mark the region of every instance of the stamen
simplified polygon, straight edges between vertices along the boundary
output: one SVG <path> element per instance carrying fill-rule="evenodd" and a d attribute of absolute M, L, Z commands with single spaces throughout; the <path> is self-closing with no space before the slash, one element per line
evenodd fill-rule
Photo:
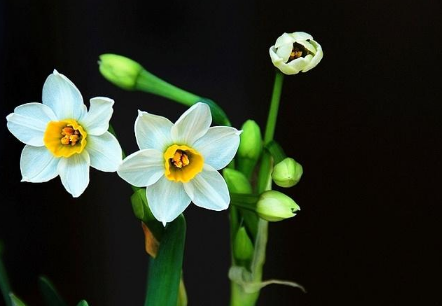
<path fill-rule="evenodd" d="M 181 169 L 181 168 L 186 166 L 189 165 L 190 162 L 188 156 L 183 151 L 179 150 L 177 150 L 174 154 L 173 158 L 171 158 L 171 163 L 176 167 Z"/>
<path fill-rule="evenodd" d="M 292 51 L 289 58 L 289 61 L 291 61 L 301 57 L 304 57 L 310 53 L 304 46 L 298 43 L 294 43 L 293 46 Z"/>
<path fill-rule="evenodd" d="M 79 131 L 68 125 L 63 128 L 62 127 L 61 134 L 63 136 L 65 136 L 61 138 L 60 141 L 63 145 L 69 145 L 74 146 L 78 143 L 77 142 L 81 140 L 82 136 Z"/>

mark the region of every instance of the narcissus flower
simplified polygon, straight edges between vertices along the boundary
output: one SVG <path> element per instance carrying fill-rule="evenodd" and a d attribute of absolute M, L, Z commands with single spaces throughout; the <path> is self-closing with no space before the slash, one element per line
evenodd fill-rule
<path fill-rule="evenodd" d="M 238 148 L 240 131 L 234 128 L 223 126 L 210 127 L 212 119 L 209 107 L 203 103 L 197 103 L 187 110 L 174 124 L 166 118 L 140 111 L 135 123 L 135 136 L 140 150 L 127 157 L 118 169 L 118 174 L 129 183 L 138 187 L 146 187 L 146 194 L 150 208 L 155 218 L 164 224 L 171 222 L 185 210 L 191 201 L 196 205 L 208 209 L 218 211 L 226 209 L 229 205 L 230 199 L 226 183 L 221 175 L 217 171 L 227 166 L 234 156 Z"/>
<path fill-rule="evenodd" d="M 113 99 L 99 97 L 91 98 L 89 112 L 83 102 L 83 99 L 78 89 L 68 78 L 54 70 L 53 74 L 49 75 L 44 84 L 43 88 L 42 103 L 29 103 L 21 105 L 15 108 L 14 112 L 7 116 L 7 126 L 11 133 L 26 145 L 22 152 L 20 163 L 22 181 L 32 182 L 36 183 L 49 181 L 59 175 L 66 190 L 74 197 L 80 196 L 86 188 L 89 182 L 89 166 L 108 173 L 116 171 L 122 159 L 122 150 L 116 138 L 108 132 L 109 122 L 113 112 Z"/>
<path fill-rule="evenodd" d="M 311 35 L 304 32 L 296 32 L 292 33 L 285 33 L 277 39 L 275 45 L 270 47 L 269 51 L 272 62 L 279 70 L 285 74 L 292 75 L 301 72 L 307 72 L 316 66 L 321 60 L 323 56 L 323 53 L 321 45 L 315 41 Z"/>

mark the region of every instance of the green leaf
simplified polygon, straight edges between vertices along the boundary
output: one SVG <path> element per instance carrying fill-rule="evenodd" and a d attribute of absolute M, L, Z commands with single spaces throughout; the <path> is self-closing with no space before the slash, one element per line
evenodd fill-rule
<path fill-rule="evenodd" d="M 39 279 L 39 286 L 45 302 L 45 305 L 50 306 L 67 306 L 66 302 L 64 301 L 58 293 L 51 281 L 44 276 L 40 276 Z"/>
<path fill-rule="evenodd" d="M 15 306 L 25 306 L 27 305 L 16 296 L 12 293 L 9 294 L 10 300 L 13 303 L 10 305 Z"/>
<path fill-rule="evenodd" d="M 164 232 L 156 258 L 150 260 L 148 283 L 145 306 L 176 306 L 177 304 L 180 279 L 181 275 L 185 240 L 186 224 L 184 216 L 181 215 L 168 225 Z"/>
<path fill-rule="evenodd" d="M 9 296 L 11 290 L 7 274 L 2 259 L 2 253 L 0 253 L 0 289 L 3 295 L 6 306 L 12 306 L 11 298 Z"/>
<path fill-rule="evenodd" d="M 90 305 L 86 302 L 88 301 L 82 300 L 76 305 L 79 306 L 87 306 Z"/>

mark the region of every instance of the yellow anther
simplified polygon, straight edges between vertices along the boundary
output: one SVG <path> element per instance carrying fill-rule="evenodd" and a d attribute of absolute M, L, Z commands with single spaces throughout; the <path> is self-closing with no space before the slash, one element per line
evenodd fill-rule
<path fill-rule="evenodd" d="M 188 157 L 187 154 L 183 154 L 181 158 L 181 159 L 183 166 L 185 166 L 189 165 L 190 162 Z"/>

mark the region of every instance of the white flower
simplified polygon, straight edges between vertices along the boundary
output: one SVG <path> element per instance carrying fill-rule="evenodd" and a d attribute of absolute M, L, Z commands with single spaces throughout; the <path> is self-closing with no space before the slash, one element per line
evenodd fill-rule
<path fill-rule="evenodd" d="M 321 60 L 323 56 L 322 48 L 319 43 L 316 42 L 311 35 L 304 32 L 295 32 L 290 34 L 285 33 L 277 39 L 275 45 L 270 47 L 269 51 L 272 62 L 279 70 L 285 74 L 291 75 L 299 73 L 301 71 L 306 72 L 315 67 Z"/>
<path fill-rule="evenodd" d="M 233 158 L 238 148 L 240 131 L 234 128 L 222 126 L 210 127 L 212 119 L 209 107 L 203 103 L 197 103 L 187 110 L 174 124 L 166 118 L 140 111 L 135 123 L 135 136 L 140 150 L 127 157 L 118 169 L 118 174 L 129 183 L 138 187 L 146 187 L 146 194 L 150 208 L 155 218 L 164 224 L 171 222 L 187 208 L 191 201 L 196 205 L 208 209 L 218 211 L 226 209 L 229 205 L 230 199 L 226 183 L 217 170 L 224 168 Z"/>
<path fill-rule="evenodd" d="M 38 183 L 48 181 L 59 175 L 66 190 L 74 197 L 80 196 L 86 188 L 89 182 L 89 166 L 108 173 L 116 171 L 122 159 L 122 150 L 116 138 L 108 132 L 109 122 L 113 112 L 112 108 L 114 101 L 108 98 L 98 97 L 91 99 L 89 112 L 84 104 L 82 96 L 76 87 L 68 78 L 54 70 L 53 74 L 49 75 L 44 84 L 43 88 L 42 103 L 29 103 L 21 105 L 15 108 L 14 112 L 7 116 L 7 126 L 10 132 L 22 142 L 26 144 L 21 155 L 20 165 L 23 181 Z"/>

